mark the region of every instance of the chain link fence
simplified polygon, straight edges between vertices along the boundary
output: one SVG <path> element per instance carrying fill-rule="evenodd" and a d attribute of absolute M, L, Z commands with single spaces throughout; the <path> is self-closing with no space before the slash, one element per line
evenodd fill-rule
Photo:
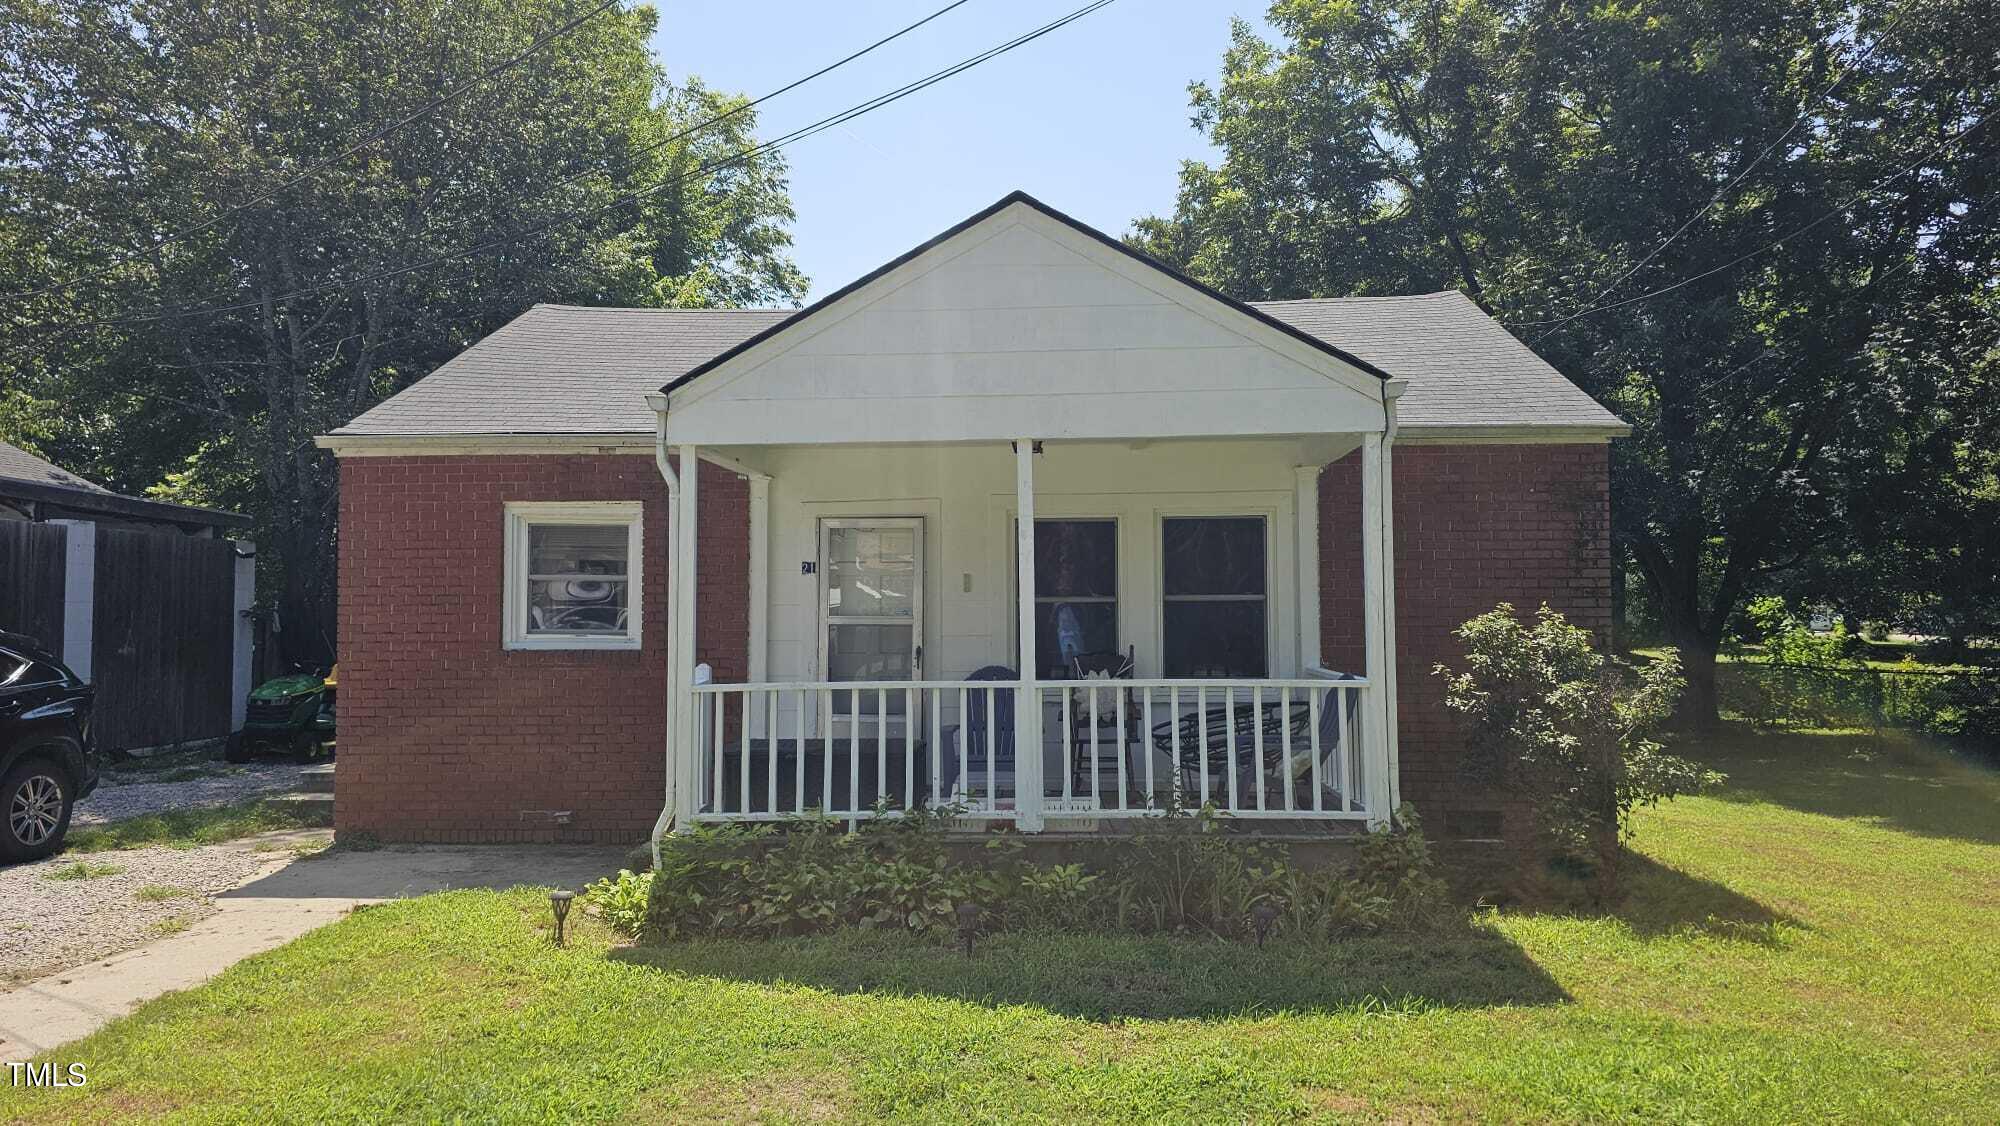
<path fill-rule="evenodd" d="M 1818 666 L 1757 662 L 1727 662 L 1717 666 L 1717 686 L 1722 710 L 1759 726 L 1781 728 L 1907 729 L 1944 737 L 1968 750 L 2000 760 L 2000 669 L 1884 669 L 1861 666 Z"/>

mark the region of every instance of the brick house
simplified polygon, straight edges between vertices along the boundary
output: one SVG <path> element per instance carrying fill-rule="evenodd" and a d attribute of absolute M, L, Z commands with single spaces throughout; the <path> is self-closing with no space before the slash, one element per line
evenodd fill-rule
<path fill-rule="evenodd" d="M 394 398 L 320 440 L 340 458 L 342 720 L 335 823 L 395 840 L 630 840 L 703 821 L 776 819 L 812 808 L 853 819 L 949 803 L 968 825 L 1081 833 L 1203 802 L 1272 829 L 1353 831 L 1412 801 L 1448 836 L 1499 835 L 1515 811 L 1458 778 L 1458 739 L 1429 669 L 1452 654 L 1451 628 L 1500 601 L 1552 605 L 1600 633 L 1609 622 L 1607 443 L 1627 428 L 1459 294 L 1240 303 L 1180 276 L 1019 192 L 801 311 L 533 308 Z"/>

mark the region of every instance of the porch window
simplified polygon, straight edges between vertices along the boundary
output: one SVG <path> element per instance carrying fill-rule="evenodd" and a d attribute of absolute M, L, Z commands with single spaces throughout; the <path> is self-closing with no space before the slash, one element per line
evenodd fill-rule
<path fill-rule="evenodd" d="M 1114 520 L 1047 519 L 1035 521 L 1035 573 L 1037 628 L 1036 675 L 1044 680 L 1068 675 L 1070 658 L 1079 654 L 1108 652 L 1118 648 L 1117 601 L 1117 526 Z"/>
<path fill-rule="evenodd" d="M 1216 518 L 1167 518 L 1162 524 L 1164 674 L 1171 677 L 1256 678 L 1267 675 L 1267 599 L 1266 520 L 1261 517 L 1224 517 Z"/>
<path fill-rule="evenodd" d="M 506 507 L 505 612 L 505 647 L 522 649 L 638 648 L 640 643 L 641 504 L 637 502 L 581 502 L 573 503 L 515 503 Z"/>

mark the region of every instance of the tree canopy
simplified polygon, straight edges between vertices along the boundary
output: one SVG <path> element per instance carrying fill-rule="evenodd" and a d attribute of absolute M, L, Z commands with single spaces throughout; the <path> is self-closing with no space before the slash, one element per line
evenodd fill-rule
<path fill-rule="evenodd" d="M 655 13 L 559 0 L 360 6 L 325 0 L 218 5 L 171 0 L 0 0 L 0 432 L 115 488 L 249 511 L 257 520 L 267 594 L 276 591 L 296 655 L 322 656 L 331 647 L 335 479 L 331 460 L 311 440 L 406 385 L 536 301 L 650 305 L 731 305 L 796 300 L 806 284 L 787 256 L 791 213 L 781 159 L 770 152 L 735 160 L 754 145 L 755 114 L 691 78 L 671 82 L 646 49 Z"/>
<path fill-rule="evenodd" d="M 1989 0 L 1821 2 L 1710 0 L 1579 5 L 1563 0 L 1280 0 L 1269 12 L 1275 43 L 1238 24 L 1218 83 L 1192 86 L 1194 119 L 1221 155 L 1184 166 L 1174 214 L 1139 220 L 1133 243 L 1242 298 L 1464 291 L 1635 428 L 1614 447 L 1614 549 L 1636 564 L 1687 667 L 1692 718 L 1713 719 L 1713 655 L 1732 615 L 1748 596 L 1838 557 L 1910 557 L 1909 581 L 1933 584 L 1979 549 L 1966 518 L 1886 521 L 1885 512 L 1964 511 L 1963 498 L 1994 495 L 1968 403 L 1993 389 L 2000 253 L 1994 186 L 2000 154 L 2000 19 Z"/>

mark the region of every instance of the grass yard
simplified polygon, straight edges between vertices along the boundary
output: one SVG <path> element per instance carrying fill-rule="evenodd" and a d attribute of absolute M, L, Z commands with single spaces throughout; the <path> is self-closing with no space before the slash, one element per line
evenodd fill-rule
<path fill-rule="evenodd" d="M 1643 813 L 1627 907 L 1605 915 L 1512 911 L 1480 916 L 1460 935 L 1425 941 L 1391 938 L 1318 946 L 1274 940 L 1269 950 L 1188 940 L 1011 936 L 981 942 L 975 957 L 897 937 L 703 943 L 660 949 L 620 947 L 587 918 L 567 951 L 551 951 L 539 894 L 455 892 L 374 908 L 237 967 L 207 986 L 162 1000 L 47 1059 L 88 1064 L 89 1086 L 59 1093 L 0 1087 L 0 1118 L 33 1123 L 162 1115 L 193 1120 L 981 1120 L 1568 1119 L 1992 1121 L 2000 1086 L 2000 775 L 1910 743 L 1831 735 L 1756 736 L 1740 730 L 1694 753 L 1733 775 L 1728 792 Z"/>
<path fill-rule="evenodd" d="M 279 830 L 327 827 L 331 823 L 329 815 L 318 809 L 276 799 L 254 799 L 229 805 L 170 810 L 97 825 L 74 827 L 65 838 L 64 854 L 83 854 L 151 846 L 191 848 Z"/>

